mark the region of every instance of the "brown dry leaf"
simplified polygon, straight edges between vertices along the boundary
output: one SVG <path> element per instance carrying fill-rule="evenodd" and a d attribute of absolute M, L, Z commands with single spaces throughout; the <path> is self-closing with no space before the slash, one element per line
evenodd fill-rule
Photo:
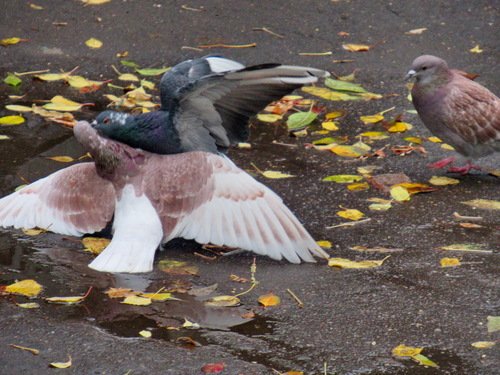
<path fill-rule="evenodd" d="M 345 50 L 353 52 L 360 52 L 369 51 L 372 47 L 373 46 L 362 44 L 354 44 L 348 43 L 350 44 L 342 44 L 342 48 Z"/>
<path fill-rule="evenodd" d="M 266 307 L 279 305 L 281 301 L 280 297 L 271 292 L 271 293 L 266 294 L 258 297 L 258 301 L 262 306 Z"/>
<path fill-rule="evenodd" d="M 43 287 L 38 283 L 35 280 L 29 279 L 25 280 L 19 281 L 5 287 L 5 292 L 13 294 L 22 295 L 28 297 L 36 297 L 42 291 Z"/>
<path fill-rule="evenodd" d="M 41 352 L 37 349 L 31 348 L 18 345 L 12 344 L 10 344 L 11 347 L 22 350 L 30 352 L 34 355 L 37 355 Z"/>
<path fill-rule="evenodd" d="M 328 261 L 328 266 L 332 267 L 336 267 L 346 269 L 362 269 L 380 267 L 383 263 L 389 256 L 381 260 L 374 260 L 354 261 L 344 258 L 330 258 Z"/>
<path fill-rule="evenodd" d="M 54 362 L 50 363 L 50 366 L 56 368 L 62 369 L 71 367 L 72 365 L 72 360 L 70 355 L 69 358 L 67 362 Z"/>
<path fill-rule="evenodd" d="M 445 258 L 441 258 L 440 263 L 441 267 L 454 267 L 462 265 L 459 258 L 443 257 Z"/>

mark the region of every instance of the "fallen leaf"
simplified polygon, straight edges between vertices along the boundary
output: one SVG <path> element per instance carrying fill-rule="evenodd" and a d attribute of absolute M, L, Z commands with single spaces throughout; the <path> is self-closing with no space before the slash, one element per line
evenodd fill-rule
<path fill-rule="evenodd" d="M 476 45 L 476 46 L 469 50 L 472 53 L 481 53 L 483 52 L 483 48 L 482 50 L 479 45 Z"/>
<path fill-rule="evenodd" d="M 0 45 L 6 47 L 10 45 L 14 45 L 19 43 L 21 42 L 25 42 L 28 40 L 26 39 L 22 39 L 18 37 L 10 37 L 12 38 L 8 38 L 2 39 L 0 41 Z"/>
<path fill-rule="evenodd" d="M 71 100 L 67 99 L 62 96 L 58 95 L 56 95 L 51 99 L 50 103 L 46 104 L 42 107 L 48 110 L 67 112 L 77 111 L 81 109 L 83 105 L 83 104 L 75 102 Z"/>
<path fill-rule="evenodd" d="M 420 354 L 423 349 L 422 347 L 412 347 L 401 344 L 396 347 L 392 350 L 392 354 L 397 357 L 412 357 L 416 355 Z"/>
<path fill-rule="evenodd" d="M 364 132 L 359 135 L 365 137 L 372 139 L 373 140 L 381 140 L 389 138 L 389 134 L 388 136 L 387 133 L 380 131 L 370 131 L 368 132 Z"/>
<path fill-rule="evenodd" d="M 100 5 L 112 1 L 110 0 L 80 0 L 86 5 Z"/>
<path fill-rule="evenodd" d="M 295 113 L 289 116 L 286 122 L 289 131 L 296 131 L 305 128 L 317 118 L 317 114 L 311 111 L 307 112 L 301 112 Z"/>
<path fill-rule="evenodd" d="M 337 91 L 345 91 L 353 93 L 365 93 L 368 91 L 365 89 L 359 84 L 354 83 L 343 80 L 339 80 L 330 78 L 326 78 L 325 81 L 325 86 L 326 86 L 331 89 Z"/>
<path fill-rule="evenodd" d="M 359 191 L 368 190 L 369 188 L 369 184 L 366 182 L 362 182 L 358 183 L 354 183 L 347 185 L 347 189 L 350 191 Z"/>
<path fill-rule="evenodd" d="M 110 243 L 110 239 L 104 238 L 90 237 L 86 237 L 81 240 L 81 241 L 84 247 L 84 250 L 93 253 L 91 254 L 97 255 L 101 253 L 109 244 Z"/>
<path fill-rule="evenodd" d="M 245 283 L 249 282 L 249 279 L 245 278 L 232 274 L 230 276 L 230 280 L 233 281 L 241 283 Z"/>
<path fill-rule="evenodd" d="M 383 120 L 384 118 L 385 117 L 381 114 L 373 114 L 375 115 L 370 115 L 360 116 L 360 120 L 365 124 L 374 124 L 379 122 Z"/>
<path fill-rule="evenodd" d="M 372 211 L 385 211 L 389 210 L 392 206 L 392 204 L 390 203 L 371 203 L 368 208 Z"/>
<path fill-rule="evenodd" d="M 304 86 L 301 90 L 308 93 L 319 97 L 328 100 L 335 101 L 339 101 L 360 100 L 364 98 L 360 95 L 351 95 L 345 92 L 334 91 L 324 87 L 308 86 Z"/>
<path fill-rule="evenodd" d="M 102 41 L 99 40 L 95 38 L 89 38 L 85 43 L 89 48 L 96 49 L 101 48 L 103 44 Z"/>
<path fill-rule="evenodd" d="M 327 51 L 323 52 L 300 52 L 299 55 L 302 56 L 329 56 L 333 54 L 333 52 L 331 51 Z"/>
<path fill-rule="evenodd" d="M 170 67 L 164 67 L 162 68 L 153 68 L 139 69 L 135 69 L 135 71 L 141 75 L 146 76 L 157 76 L 163 74 L 171 69 Z"/>
<path fill-rule="evenodd" d="M 380 166 L 372 165 L 365 165 L 367 166 L 362 166 L 357 168 L 357 172 L 364 176 L 370 175 L 375 171 L 381 168 Z"/>
<path fill-rule="evenodd" d="M 381 260 L 372 260 L 354 261 L 344 258 L 328 258 L 328 266 L 332 267 L 336 267 L 344 269 L 362 269 L 373 268 L 381 266 L 388 257 Z"/>
<path fill-rule="evenodd" d="M 407 32 L 404 33 L 406 34 L 413 35 L 417 35 L 421 34 L 428 29 L 424 27 L 425 28 L 418 28 L 410 30 Z"/>
<path fill-rule="evenodd" d="M 487 319 L 487 327 L 488 333 L 492 333 L 500 330 L 500 316 L 488 316 Z"/>
<path fill-rule="evenodd" d="M 454 147 L 448 144 L 444 143 L 441 146 L 442 149 L 450 151 L 454 151 L 455 149 Z"/>
<path fill-rule="evenodd" d="M 296 176 L 276 171 L 272 171 L 269 170 L 262 172 L 262 175 L 267 178 L 272 179 L 278 179 L 295 177 Z"/>
<path fill-rule="evenodd" d="M 390 194 L 393 199 L 400 202 L 406 201 L 410 200 L 410 194 L 407 189 L 401 186 L 395 186 L 390 189 Z"/>
<path fill-rule="evenodd" d="M 358 221 L 359 220 L 365 216 L 362 212 L 356 209 L 345 209 L 337 212 L 337 215 L 343 218 L 354 221 Z"/>
<path fill-rule="evenodd" d="M 335 131 L 339 130 L 339 129 L 337 125 L 334 121 L 325 121 L 321 123 L 323 129 L 331 131 Z"/>
<path fill-rule="evenodd" d="M 258 301 L 262 306 L 266 307 L 279 305 L 281 301 L 280 297 L 271 292 L 271 293 L 266 294 L 258 297 Z"/>
<path fill-rule="evenodd" d="M 404 132 L 408 130 L 410 130 L 414 127 L 410 124 L 405 122 L 399 122 L 401 121 L 397 122 L 396 122 L 391 126 L 387 128 L 387 131 L 393 133 Z"/>
<path fill-rule="evenodd" d="M 321 241 L 316 241 L 316 242 L 320 247 L 328 249 L 332 248 L 332 243 L 330 241 L 326 240 L 319 240 Z"/>
<path fill-rule="evenodd" d="M 442 140 L 440 138 L 433 136 L 427 138 L 430 142 L 437 143 L 442 143 Z"/>
<path fill-rule="evenodd" d="M 474 229 L 483 228 L 483 226 L 478 224 L 473 223 L 469 223 L 465 222 L 463 223 L 459 223 L 460 226 L 464 228 L 470 229 Z"/>
<path fill-rule="evenodd" d="M 199 329 L 200 327 L 200 325 L 198 323 L 192 322 L 185 318 L 184 320 L 185 320 L 183 324 L 182 325 L 183 328 L 194 329 Z"/>
<path fill-rule="evenodd" d="M 368 153 L 370 151 L 368 150 L 367 150 L 363 147 L 357 147 L 354 145 L 336 145 L 330 148 L 329 149 L 329 150 L 339 156 L 352 158 L 356 158 L 364 155 Z M 369 146 L 367 148 L 371 149 Z"/>
<path fill-rule="evenodd" d="M 500 201 L 495 200 L 483 199 L 475 199 L 470 201 L 460 202 L 462 203 L 471 206 L 475 208 L 489 210 L 500 210 Z"/>
<path fill-rule="evenodd" d="M 7 116 L 0 117 L 0 126 L 6 126 L 19 125 L 25 122 L 25 118 L 19 115 L 9 115 Z"/>
<path fill-rule="evenodd" d="M 284 375 L 304 375 L 304 372 L 300 371 L 296 371 L 290 370 L 292 371 L 288 371 L 284 373 L 282 374 Z"/>
<path fill-rule="evenodd" d="M 179 275 L 198 275 L 198 268 L 195 266 L 190 266 L 187 262 L 171 260 L 161 260 L 158 264 L 158 268 L 162 271 L 170 274 Z"/>
<path fill-rule="evenodd" d="M 445 257 L 440 260 L 440 263 L 441 267 L 445 268 L 446 267 L 454 267 L 462 265 L 459 258 L 453 258 Z"/>
<path fill-rule="evenodd" d="M 32 110 L 32 108 L 27 106 L 19 105 L 7 105 L 6 104 L 5 109 L 12 111 L 19 112 L 31 112 Z"/>
<path fill-rule="evenodd" d="M 138 82 L 139 80 L 139 79 L 136 75 L 129 73 L 123 73 L 125 74 L 120 74 L 118 77 L 119 80 L 125 81 L 129 81 Z"/>
<path fill-rule="evenodd" d="M 330 120 L 332 120 L 341 117 L 345 115 L 345 112 L 343 111 L 332 111 L 334 112 L 330 112 L 325 115 L 325 119 Z"/>
<path fill-rule="evenodd" d="M 66 163 L 73 162 L 75 159 L 69 156 L 54 156 L 52 157 L 45 157 L 48 159 L 53 160 L 59 162 Z"/>
<path fill-rule="evenodd" d="M 329 181 L 339 183 L 351 183 L 361 181 L 364 177 L 360 175 L 332 175 L 326 177 L 321 180 L 324 181 Z"/>
<path fill-rule="evenodd" d="M 28 303 L 18 303 L 17 306 L 22 308 L 31 309 L 39 308 L 41 306 L 38 303 L 34 302 L 30 302 Z"/>
<path fill-rule="evenodd" d="M 166 292 L 164 293 L 140 293 L 141 298 L 142 297 L 151 299 L 153 301 L 157 301 L 162 302 L 168 300 L 180 300 L 174 297 L 173 297 L 172 293 Z"/>
<path fill-rule="evenodd" d="M 481 349 L 488 349 L 496 345 L 496 342 L 492 341 L 479 341 L 471 344 L 474 348 Z"/>
<path fill-rule="evenodd" d="M 209 363 L 205 365 L 201 368 L 201 371 L 205 374 L 214 374 L 219 373 L 223 371 L 225 367 L 225 363 L 221 362 L 219 363 Z"/>
<path fill-rule="evenodd" d="M 492 251 L 490 250 L 485 249 L 485 245 L 481 244 L 465 243 L 461 243 L 463 244 L 454 244 L 440 247 L 441 250 L 450 251 L 458 251 L 473 252 L 477 252 L 492 253 Z"/>
<path fill-rule="evenodd" d="M 5 135 L 0 135 L 0 140 L 7 140 L 11 139 L 9 136 Z"/>
<path fill-rule="evenodd" d="M 139 333 L 139 335 L 145 338 L 151 338 L 152 336 L 152 335 L 151 331 L 145 330 L 141 330 Z"/>
<path fill-rule="evenodd" d="M 30 352 L 34 355 L 37 355 L 41 352 L 37 349 L 31 348 L 18 345 L 12 344 L 10 344 L 11 347 L 22 350 Z"/>
<path fill-rule="evenodd" d="M 11 73 L 8 73 L 6 77 L 3 81 L 5 83 L 11 86 L 16 87 L 22 83 L 22 80 L 18 77 L 15 75 Z"/>
<path fill-rule="evenodd" d="M 405 250 L 402 248 L 393 248 L 377 247 L 369 248 L 365 246 L 353 246 L 349 248 L 352 250 L 363 252 L 367 252 L 386 253 L 390 253 L 401 252 Z"/>
<path fill-rule="evenodd" d="M 22 229 L 23 233 L 29 236 L 36 236 L 43 233 L 46 233 L 47 231 L 46 229 L 36 228 L 32 228 L 28 229 Z"/>
<path fill-rule="evenodd" d="M 259 114 L 258 113 L 257 118 L 259 121 L 269 123 L 273 123 L 282 119 L 282 115 L 276 114 Z"/>
<path fill-rule="evenodd" d="M 409 141 L 407 142 L 418 144 L 422 144 L 422 139 L 418 137 L 414 137 L 410 136 L 411 137 L 405 137 L 404 140 Z"/>
<path fill-rule="evenodd" d="M 456 184 L 460 183 L 460 180 L 443 176 L 432 176 L 430 180 L 429 181 L 430 184 L 437 186 L 443 186 Z"/>
<path fill-rule="evenodd" d="M 126 304 L 138 306 L 146 306 L 151 304 L 152 302 L 151 298 L 147 298 L 133 295 L 132 296 L 128 296 L 120 303 L 125 304 Z"/>
<path fill-rule="evenodd" d="M 241 302 L 239 298 L 234 296 L 230 296 L 226 295 L 227 296 L 216 296 L 211 298 L 205 302 L 205 305 L 213 307 L 229 307 L 236 306 L 240 305 Z"/>
<path fill-rule="evenodd" d="M 434 362 L 425 356 L 421 354 L 418 354 L 411 357 L 414 360 L 419 364 L 424 366 L 438 368 L 439 366 Z"/>
<path fill-rule="evenodd" d="M 43 287 L 38 283 L 34 280 L 30 279 L 20 281 L 16 282 L 5 287 L 5 292 L 13 294 L 22 295 L 28 297 L 36 297 L 42 291 Z"/>
<path fill-rule="evenodd" d="M 349 51 L 354 52 L 369 51 L 372 47 L 373 46 L 362 44 L 342 44 L 342 48 Z"/>
<path fill-rule="evenodd" d="M 249 143 L 245 142 L 239 142 L 237 145 L 238 148 L 243 149 L 251 149 L 252 147 L 253 146 Z"/>
<path fill-rule="evenodd" d="M 62 304 L 69 304 L 67 305 L 77 304 L 81 302 L 85 299 L 85 296 L 70 296 L 66 297 L 51 297 L 45 298 L 46 301 L 51 303 Z"/>
<path fill-rule="evenodd" d="M 69 358 L 67 362 L 54 362 L 50 363 L 50 366 L 55 368 L 59 368 L 62 369 L 71 367 L 72 363 L 72 360 L 70 355 Z"/>
<path fill-rule="evenodd" d="M 130 296 L 134 296 L 140 294 L 140 292 L 134 291 L 132 289 L 126 288 L 114 288 L 110 287 L 107 291 L 103 292 L 108 295 L 109 298 L 122 298 Z"/>
<path fill-rule="evenodd" d="M 42 10 L 45 9 L 41 6 L 31 3 L 30 4 L 30 8 L 34 9 L 35 10 Z"/>

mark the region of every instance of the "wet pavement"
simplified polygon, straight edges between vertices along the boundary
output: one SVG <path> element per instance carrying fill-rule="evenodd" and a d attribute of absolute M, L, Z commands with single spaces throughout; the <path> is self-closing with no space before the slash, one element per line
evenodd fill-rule
<path fill-rule="evenodd" d="M 252 254 L 217 257 L 193 242 L 176 240 L 158 254 L 154 273 L 130 276 L 95 273 L 86 266 L 93 256 L 83 251 L 78 239 L 47 233 L 30 238 L 20 231 L 0 230 L 0 285 L 32 277 L 45 287 L 41 297 L 81 295 L 93 288 L 83 303 L 73 306 L 49 304 L 39 297 L 40 309 L 23 309 L 15 305 L 28 299 L 15 296 L 0 297 L 0 374 L 52 373 L 48 363 L 72 358 L 72 367 L 65 372 L 79 374 L 200 374 L 204 364 L 225 362 L 224 374 L 275 374 L 293 370 L 311 374 L 495 374 L 500 359 L 498 346 L 481 350 L 470 346 L 475 341 L 499 341 L 498 333 L 487 333 L 487 317 L 500 315 L 499 260 L 499 211 L 474 209 L 461 203 L 473 199 L 500 199 L 499 178 L 485 174 L 455 176 L 461 183 L 442 187 L 380 213 L 368 210 L 368 197 L 388 198 L 378 190 L 348 191 L 344 185 L 320 181 L 330 174 L 355 174 L 358 166 L 378 165 L 377 173 L 405 173 L 413 182 L 427 182 L 431 176 L 446 173 L 425 168 L 425 164 L 444 155 L 438 144 L 423 143 L 429 154 L 394 155 L 388 151 L 386 158 L 348 159 L 305 147 L 307 143 L 324 136 L 289 137 L 285 126 L 252 122 L 251 150 L 233 149 L 229 155 L 241 167 L 255 173 L 251 164 L 296 175 L 293 179 L 273 180 L 256 177 L 278 193 L 316 239 L 332 241 L 331 256 L 360 260 L 388 258 L 381 267 L 367 270 L 343 270 L 327 267 L 325 263 L 295 265 L 256 257 L 257 288 L 241 296 L 241 307 L 206 307 L 205 300 L 213 295 L 233 295 L 246 291 L 250 284 L 231 281 L 230 274 L 249 279 Z M 481 75 L 477 80 L 499 94 L 498 1 L 340 1 L 206 2 L 112 1 L 106 5 L 85 7 L 76 1 L 36 2 L 45 8 L 37 11 L 24 1 L 4 1 L 0 21 L 0 38 L 19 36 L 30 41 L 0 49 L 0 74 L 48 69 L 68 71 L 79 65 L 78 74 L 95 80 L 115 79 L 112 64 L 122 69 L 115 53 L 129 50 L 129 58 L 144 67 L 162 67 L 208 53 L 220 53 L 249 65 L 268 62 L 315 66 L 343 76 L 359 68 L 356 81 L 371 91 L 384 94 L 383 99 L 366 102 L 320 102 L 328 111 L 343 110 L 348 114 L 340 120 L 340 130 L 331 134 L 354 136 L 371 128 L 361 123 L 358 116 L 372 114 L 396 105 L 395 114 L 412 109 L 402 78 L 413 58 L 422 53 L 438 54 L 455 67 Z M 0 133 L 12 137 L 0 144 L 0 194 L 4 196 L 26 180 L 33 181 L 65 166 L 43 157 L 63 154 L 78 157 L 84 153 L 67 129 L 28 113 L 26 125 L 0 128 Z M 77 119 L 89 119 L 106 106 L 108 88 L 85 95 L 60 83 L 46 83 L 25 78 L 17 89 L 0 83 L 0 116 L 7 115 L 8 95 L 25 95 L 26 103 L 60 94 L 77 101 L 97 103 L 77 113 Z M 131 307 L 102 293 L 110 287 L 127 287 L 137 290 L 174 290 L 175 300 Z M 423 354 L 438 364 L 440 368 L 426 368 L 409 359 L 394 358 L 390 351 L 399 344 L 424 347 Z M 411 131 L 372 143 L 373 149 L 407 144 L 405 136 L 429 136 L 415 115 L 405 113 L 405 120 L 415 125 Z M 157 264 L 164 259 L 183 261 L 198 268 L 198 275 L 175 275 L 161 271 Z M 352 226 L 329 227 L 347 222 L 336 215 L 339 206 L 361 210 L 372 220 Z M 215 43 L 244 44 L 256 42 L 256 48 L 197 51 L 181 47 Z M 444 252 L 438 247 L 460 243 L 480 244 L 492 252 Z M 271 291 L 282 297 L 280 306 L 261 308 L 256 298 Z M 354 54 L 340 49 L 344 42 L 374 44 L 372 51 Z M 479 228 L 464 228 L 452 213 L 482 217 Z M 461 257 L 462 266 L 442 269 L 438 261 L 447 256 Z M 91 51 L 83 43 L 92 36 L 105 42 L 101 49 Z M 392 252 L 357 252 L 353 246 L 392 248 Z M 500 155 L 478 161 L 487 168 L 499 168 Z M 200 329 L 166 329 L 181 326 L 185 319 L 200 324 Z M 10 347 L 11 343 L 41 350 L 38 356 Z M 299 56 L 300 52 L 334 52 L 332 56 Z M 420 35 L 409 35 L 404 32 L 423 27 L 429 29 Z M 252 29 L 267 27 L 284 38 Z M 468 52 L 478 43 L 484 51 L 481 55 Z M 287 293 L 288 288 L 302 300 L 303 308 Z M 140 330 L 151 330 L 152 339 L 139 337 Z M 213 285 L 213 294 L 192 293 Z M 338 64 L 332 60 L 353 59 L 352 63 Z M 351 33 L 346 37 L 337 35 L 340 30 Z M 64 27 L 52 23 L 68 22 Z"/>

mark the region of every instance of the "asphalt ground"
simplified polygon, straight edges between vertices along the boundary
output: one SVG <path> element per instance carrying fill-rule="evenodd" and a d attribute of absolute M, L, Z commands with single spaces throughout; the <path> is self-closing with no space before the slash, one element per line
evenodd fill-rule
<path fill-rule="evenodd" d="M 174 295 L 184 301 L 171 301 L 146 307 L 127 306 L 106 297 L 102 292 L 113 285 L 153 291 L 163 288 L 197 288 L 217 284 L 216 295 L 241 293 L 250 287 L 230 280 L 231 274 L 250 279 L 251 253 L 218 258 L 212 261 L 194 254 L 213 255 L 190 241 L 175 241 L 158 254 L 154 273 L 133 277 L 99 274 L 86 268 L 92 256 L 84 252 L 78 240 L 48 233 L 33 237 L 11 230 L 0 231 L 0 285 L 32 277 L 45 287 L 41 297 L 79 295 L 94 287 L 85 301 L 77 306 L 52 305 L 38 298 L 40 309 L 22 309 L 14 302 L 26 302 L 22 297 L 0 297 L 0 374 L 43 374 L 58 371 L 80 374 L 200 374 L 205 363 L 225 363 L 223 374 L 274 374 L 292 370 L 316 374 L 498 374 L 498 346 L 481 350 L 470 345 L 478 341 L 498 341 L 498 333 L 487 332 L 487 316 L 499 316 L 498 250 L 500 221 L 498 211 L 475 209 L 461 203 L 472 199 L 500 199 L 498 178 L 484 173 L 455 177 L 461 183 L 440 187 L 436 192 L 414 195 L 409 202 L 395 203 L 388 212 L 370 212 L 368 197 L 389 198 L 377 189 L 353 192 L 342 185 L 320 181 L 327 175 L 356 173 L 357 166 L 378 165 L 377 173 L 405 173 L 413 182 L 427 182 L 431 176 L 447 173 L 427 169 L 425 164 L 451 153 L 428 141 L 423 144 L 428 153 L 398 156 L 388 151 L 386 158 L 350 159 L 305 147 L 320 136 L 290 137 L 284 124 L 273 125 L 252 121 L 251 149 L 232 149 L 229 156 L 242 168 L 255 172 L 251 164 L 296 175 L 291 179 L 273 180 L 255 176 L 278 193 L 316 239 L 332 241 L 331 256 L 360 260 L 388 258 L 381 267 L 365 270 L 329 268 L 325 263 L 294 265 L 257 256 L 255 278 L 260 282 L 254 290 L 241 296 L 241 308 L 206 308 L 202 298 L 178 292 Z M 325 111 L 342 110 L 347 112 L 334 135 L 348 135 L 352 141 L 359 132 L 381 128 L 363 125 L 359 118 L 395 106 L 393 113 L 403 113 L 414 129 L 371 144 L 373 148 L 408 144 L 404 136 L 431 136 L 415 115 L 404 111 L 412 109 L 403 78 L 412 60 L 420 54 L 435 54 L 447 60 L 451 66 L 480 75 L 476 80 L 499 94 L 499 1 L 490 1 L 214 1 L 112 1 L 104 5 L 84 7 L 80 2 L 58 0 L 34 2 L 44 9 L 33 10 L 27 1 L 3 0 L 0 15 L 0 39 L 16 36 L 29 40 L 0 50 L 0 74 L 48 69 L 68 71 L 79 65 L 78 74 L 94 80 L 117 79 L 112 64 L 125 71 L 115 54 L 125 51 L 142 67 L 170 66 L 188 58 L 216 52 L 249 65 L 270 62 L 315 66 L 341 76 L 357 70 L 356 81 L 368 90 L 385 95 L 381 100 L 337 102 L 319 100 Z M 26 180 L 33 181 L 65 166 L 44 157 L 64 154 L 79 157 L 83 153 L 72 137 L 71 130 L 29 114 L 25 125 L 0 129 L 12 139 L 0 143 L 0 194 L 5 195 Z M 95 102 L 75 115 L 79 119 L 91 119 L 109 103 L 101 94 L 113 91 L 106 88 L 85 95 L 60 83 L 40 82 L 25 76 L 17 89 L 0 82 L 0 103 L 11 104 L 8 95 L 26 95 L 24 101 L 47 100 L 58 93 L 79 102 Z M 392 356 L 391 350 L 400 344 L 424 348 L 422 353 L 440 366 L 435 369 Z M 158 268 L 159 261 L 170 259 L 184 261 L 198 268 L 198 276 L 168 274 Z M 340 206 L 362 210 L 370 221 L 351 226 L 329 227 L 348 222 L 336 215 Z M 464 243 L 480 245 L 492 252 L 444 252 L 439 247 Z M 188 47 L 217 43 L 234 44 L 257 43 L 255 48 L 194 50 Z M 281 297 L 281 305 L 261 308 L 256 298 L 271 291 Z M 481 218 L 478 228 L 464 228 L 452 213 Z M 342 43 L 362 43 L 374 46 L 369 52 L 349 52 L 342 49 Z M 186 318 L 201 325 L 199 330 L 167 330 L 165 326 L 179 326 Z M 441 268 L 439 259 L 449 256 L 462 259 L 460 267 Z M 486 168 L 499 168 L 499 154 L 477 161 Z M 66 361 L 70 355 L 73 363 L 66 371 L 49 368 L 49 362 Z M 92 51 L 83 43 L 92 36 L 103 41 L 103 47 Z M 390 253 L 354 251 L 353 246 L 393 249 Z M 11 343 L 41 350 L 39 356 L 11 347 Z M 332 55 L 302 57 L 300 53 L 333 51 Z M 144 339 L 137 334 L 144 329 L 152 330 L 153 339 Z M 241 316 L 251 311 L 257 315 L 244 325 Z M 265 26 L 282 37 L 255 30 Z M 406 31 L 425 27 L 423 34 L 411 35 Z M 194 347 L 179 337 L 190 337 L 200 345 Z M 287 291 L 289 288 L 303 303 L 302 308 Z M 478 44 L 483 53 L 469 52 Z M 1 106 L 0 116 L 12 114 Z M 355 60 L 348 63 L 336 63 L 332 60 Z"/>

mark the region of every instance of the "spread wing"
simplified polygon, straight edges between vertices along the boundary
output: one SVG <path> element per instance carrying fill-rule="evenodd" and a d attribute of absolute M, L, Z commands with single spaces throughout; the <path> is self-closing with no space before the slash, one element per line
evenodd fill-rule
<path fill-rule="evenodd" d="M 314 262 L 312 254 L 324 258 L 329 257 L 317 244 L 294 215 L 276 194 L 236 166 L 227 158 L 213 154 L 201 152 L 190 152 L 165 158 L 157 157 L 150 159 L 148 168 L 152 169 L 145 174 L 144 185 L 146 194 L 157 211 L 163 226 L 166 241 L 176 237 L 192 239 L 198 242 L 237 247 L 279 260 L 284 258 L 293 263 L 302 261 Z"/>
<path fill-rule="evenodd" d="M 112 218 L 115 204 L 115 192 L 111 183 L 98 176 L 93 162 L 77 164 L 58 171 L 27 186 L 5 197 L 0 200 L 0 226 L 4 227 L 27 228 L 40 227 L 61 234 L 81 236 L 86 233 L 92 233 L 103 229 Z"/>

